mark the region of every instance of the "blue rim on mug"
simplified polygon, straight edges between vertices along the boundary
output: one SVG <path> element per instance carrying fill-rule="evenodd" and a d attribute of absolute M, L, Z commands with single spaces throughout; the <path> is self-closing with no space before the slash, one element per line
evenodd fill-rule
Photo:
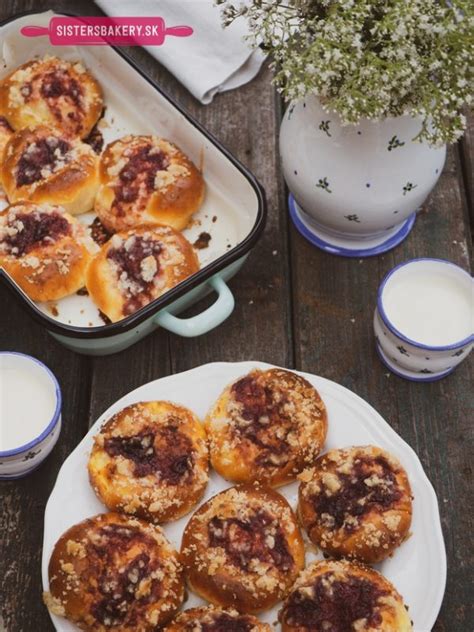
<path fill-rule="evenodd" d="M 36 358 L 27 354 L 11 351 L 0 351 L 0 356 L 11 355 L 23 357 L 39 365 L 48 375 L 53 383 L 56 397 L 56 406 L 51 420 L 43 432 L 30 442 L 12 450 L 0 451 L 0 458 L 11 457 L 26 451 L 34 447 L 45 439 L 50 434 L 57 424 L 61 415 L 62 399 L 61 391 L 58 380 L 49 368 L 42 362 Z"/>
<path fill-rule="evenodd" d="M 384 324 L 391 333 L 413 347 L 433 351 L 447 351 L 456 349 L 470 344 L 474 342 L 474 333 L 461 341 L 447 345 L 437 346 L 420 343 L 409 338 L 398 330 L 390 321 L 383 307 L 383 292 L 388 281 L 397 270 L 410 264 L 422 261 L 426 261 L 440 263 L 451 266 L 473 281 L 471 275 L 465 270 L 456 264 L 444 259 L 424 257 L 407 260 L 397 265 L 388 272 L 380 284 L 377 295 L 377 309 Z"/>

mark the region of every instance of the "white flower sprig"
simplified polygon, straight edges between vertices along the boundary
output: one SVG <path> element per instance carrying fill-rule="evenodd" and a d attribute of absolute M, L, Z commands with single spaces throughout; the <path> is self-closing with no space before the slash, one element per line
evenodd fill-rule
<path fill-rule="evenodd" d="M 250 24 L 252 42 L 272 54 L 275 73 L 274 82 L 288 100 L 298 100 L 310 93 L 318 95 L 325 107 L 338 113 L 345 124 L 356 124 L 363 118 L 374 119 L 405 114 L 419 115 L 423 122 L 419 138 L 434 144 L 457 141 L 462 135 L 466 122 L 461 110 L 473 102 L 474 6 L 471 1 L 385 0 L 282 0 L 260 0 L 237 4 L 229 0 L 215 0 L 222 8 L 224 24 L 228 26 L 236 17 L 245 16 Z"/>

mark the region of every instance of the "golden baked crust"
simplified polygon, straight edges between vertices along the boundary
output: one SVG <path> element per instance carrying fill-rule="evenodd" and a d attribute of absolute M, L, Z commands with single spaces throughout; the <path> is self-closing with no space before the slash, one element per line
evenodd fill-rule
<path fill-rule="evenodd" d="M 3 154 L 5 147 L 7 143 L 13 135 L 13 130 L 5 117 L 0 116 L 0 165 L 3 158 Z"/>
<path fill-rule="evenodd" d="M 266 371 L 254 370 L 227 387 L 221 395 L 207 416 L 205 423 L 210 440 L 211 462 L 216 471 L 226 479 L 236 482 L 250 482 L 257 481 L 274 486 L 283 485 L 295 479 L 300 472 L 315 461 L 325 441 L 327 430 L 327 418 L 325 406 L 315 388 L 303 378 L 292 372 L 280 369 L 271 369 Z"/>
<path fill-rule="evenodd" d="M 180 614 L 165 628 L 165 632 L 272 632 L 271 627 L 267 624 L 260 621 L 252 615 L 246 614 L 239 614 L 235 609 L 224 609 L 211 606 L 189 609 Z"/>
<path fill-rule="evenodd" d="M 391 583 L 378 572 L 361 564 L 344 561 L 322 561 L 313 563 L 301 573 L 278 615 L 284 632 L 411 632 L 412 624 L 402 598 Z"/>
<path fill-rule="evenodd" d="M 225 490 L 209 500 L 196 511 L 186 526 L 182 540 L 181 555 L 190 588 L 209 602 L 225 607 L 234 607 L 244 613 L 256 613 L 271 607 L 284 596 L 292 585 L 298 573 L 304 566 L 304 545 L 295 516 L 286 500 L 279 494 L 270 488 L 243 485 Z"/>
<path fill-rule="evenodd" d="M 63 534 L 56 544 L 49 562 L 49 592 L 44 594 L 44 601 L 52 613 L 66 618 L 73 622 L 81 629 L 90 632 L 152 632 L 169 621 L 174 616 L 184 599 L 184 584 L 177 552 L 170 545 L 160 528 L 138 519 L 111 513 L 96 516 L 73 526 Z"/>
<path fill-rule="evenodd" d="M 157 298 L 189 276 L 198 271 L 199 265 L 197 257 L 190 243 L 181 234 L 169 227 L 157 225 L 144 225 L 128 231 L 115 234 L 101 249 L 91 262 L 87 274 L 86 285 L 92 299 L 104 314 L 114 322 L 128 316 Z"/>
<path fill-rule="evenodd" d="M 337 557 L 345 557 L 367 563 L 377 563 L 388 557 L 407 538 L 412 516 L 412 495 L 407 475 L 398 461 L 390 454 L 377 447 L 365 446 L 330 451 L 319 458 L 314 467 L 300 475 L 302 480 L 299 491 L 299 516 L 311 540 L 325 552 Z"/>
<path fill-rule="evenodd" d="M 95 210 L 101 221 L 108 230 L 113 232 L 125 230 L 147 222 L 168 225 L 180 231 L 186 227 L 193 213 L 199 209 L 203 200 L 205 188 L 204 181 L 199 171 L 187 156 L 177 147 L 168 141 L 154 136 L 138 136 L 128 135 L 108 145 L 102 155 L 100 163 L 100 187 L 95 204 Z"/>
<path fill-rule="evenodd" d="M 83 227 L 60 207 L 20 202 L 8 207 L 0 213 L 0 265 L 33 301 L 57 300 L 75 292 L 84 286 L 86 269 L 91 258 L 87 245 L 88 241 Z"/>
<path fill-rule="evenodd" d="M 69 138 L 54 129 L 42 126 L 33 129 L 27 128 L 13 134 L 5 147 L 0 173 L 5 192 L 10 203 L 22 200 L 27 200 L 38 203 L 47 203 L 60 205 L 73 215 L 89 211 L 92 207 L 98 184 L 98 157 L 90 146 L 75 138 Z"/>
<path fill-rule="evenodd" d="M 90 455 L 88 467 L 91 484 L 99 497 L 109 509 L 128 513 L 158 523 L 175 520 L 184 515 L 201 499 L 208 481 L 208 452 L 205 430 L 197 417 L 188 408 L 164 401 L 153 401 L 134 404 L 123 409 L 106 422 L 94 439 L 94 445 Z"/>
<path fill-rule="evenodd" d="M 78 62 L 73 63 L 50 56 L 46 56 L 42 58 L 29 61 L 12 72 L 0 82 L 0 115 L 4 116 L 15 130 L 42 125 L 57 129 L 65 135 L 83 138 L 88 135 L 101 115 L 103 104 L 102 92 L 97 80 Z"/>

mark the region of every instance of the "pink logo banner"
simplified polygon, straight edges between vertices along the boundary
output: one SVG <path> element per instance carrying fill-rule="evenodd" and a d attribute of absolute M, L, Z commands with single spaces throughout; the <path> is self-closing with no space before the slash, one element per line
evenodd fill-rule
<path fill-rule="evenodd" d="M 36 26 L 26 26 L 21 29 L 22 35 L 29 37 L 48 36 L 51 44 L 56 46 L 83 45 L 152 46 L 162 46 L 167 36 L 180 37 L 187 37 L 193 34 L 192 27 L 183 25 L 175 26 L 167 26 L 163 18 L 159 17 L 118 17 L 114 18 L 106 17 L 64 17 L 52 17 L 48 27 Z"/>

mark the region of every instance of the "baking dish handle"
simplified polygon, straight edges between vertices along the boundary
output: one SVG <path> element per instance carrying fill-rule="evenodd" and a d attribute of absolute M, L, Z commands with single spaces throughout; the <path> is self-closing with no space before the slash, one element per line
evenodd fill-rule
<path fill-rule="evenodd" d="M 235 301 L 231 291 L 225 282 L 221 277 L 216 275 L 206 282 L 217 292 L 218 296 L 217 300 L 203 312 L 195 316 L 188 318 L 180 318 L 173 315 L 165 309 L 161 310 L 157 316 L 155 322 L 164 328 L 178 335 L 185 337 L 192 337 L 199 336 L 208 332 L 218 326 L 228 318 L 234 309 Z"/>

